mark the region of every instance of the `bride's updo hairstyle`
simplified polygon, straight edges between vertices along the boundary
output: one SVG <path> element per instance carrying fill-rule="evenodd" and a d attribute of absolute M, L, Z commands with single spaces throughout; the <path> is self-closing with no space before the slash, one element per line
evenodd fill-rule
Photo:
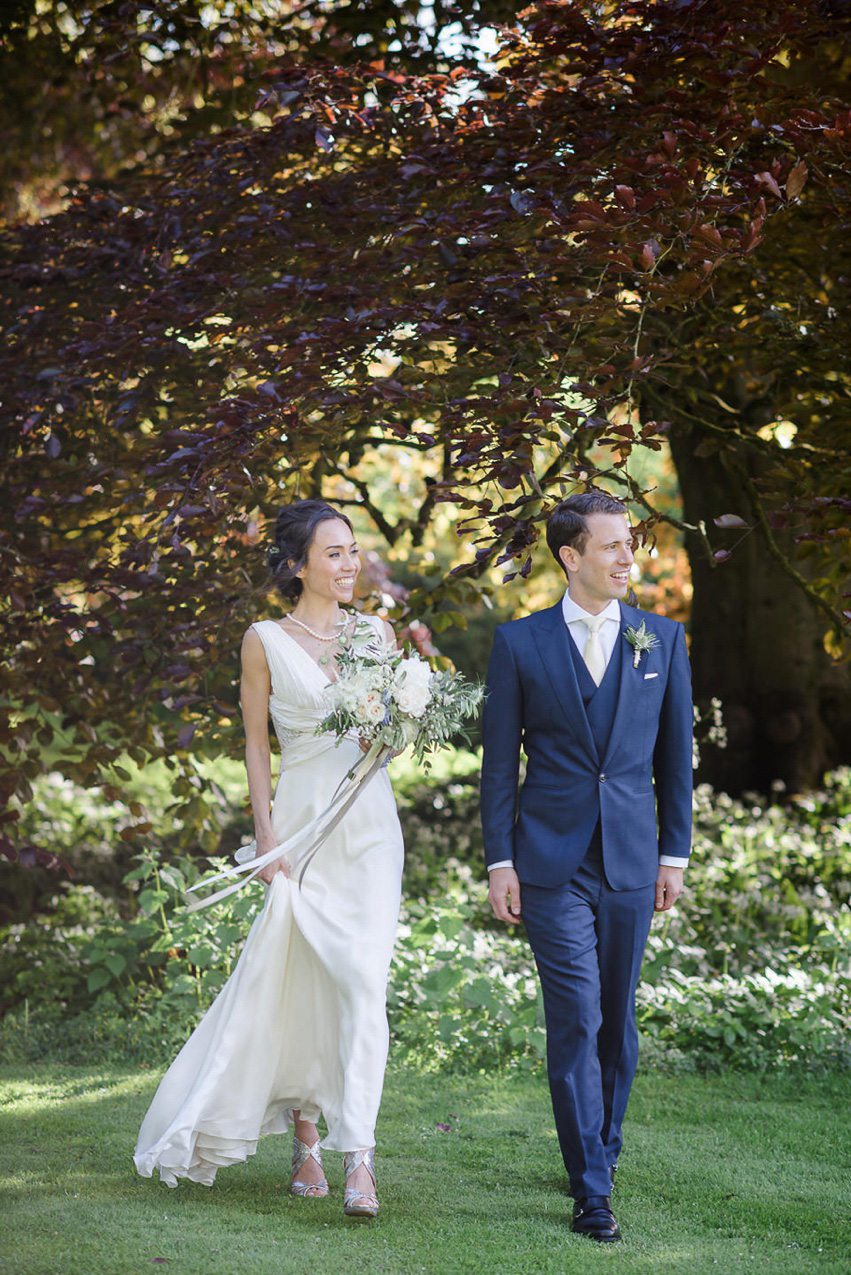
<path fill-rule="evenodd" d="M 281 508 L 277 516 L 274 543 L 267 553 L 267 560 L 274 586 L 284 601 L 295 602 L 302 592 L 302 582 L 297 577 L 297 573 L 306 565 L 308 553 L 318 526 L 323 521 L 340 520 L 352 531 L 352 525 L 347 517 L 324 501 L 316 499 L 305 499 Z"/>

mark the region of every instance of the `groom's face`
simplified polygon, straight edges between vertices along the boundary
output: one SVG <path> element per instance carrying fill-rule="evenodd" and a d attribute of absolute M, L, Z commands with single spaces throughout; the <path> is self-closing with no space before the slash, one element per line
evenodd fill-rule
<path fill-rule="evenodd" d="M 624 597 L 629 586 L 629 571 L 634 559 L 633 536 L 626 517 L 619 514 L 595 513 L 585 517 L 589 534 L 581 553 L 574 547 L 562 547 L 559 555 L 567 573 L 569 589 L 572 600 L 592 614 L 598 613 L 610 600 Z"/>

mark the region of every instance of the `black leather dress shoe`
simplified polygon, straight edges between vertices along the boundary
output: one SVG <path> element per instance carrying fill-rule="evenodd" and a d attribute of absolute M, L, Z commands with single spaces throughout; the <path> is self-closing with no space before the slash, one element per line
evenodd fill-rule
<path fill-rule="evenodd" d="M 621 1240 L 621 1234 L 611 1209 L 611 1197 L 595 1197 L 577 1198 L 573 1209 L 572 1232 L 579 1234 L 583 1234 L 598 1242 L 611 1243 Z"/>

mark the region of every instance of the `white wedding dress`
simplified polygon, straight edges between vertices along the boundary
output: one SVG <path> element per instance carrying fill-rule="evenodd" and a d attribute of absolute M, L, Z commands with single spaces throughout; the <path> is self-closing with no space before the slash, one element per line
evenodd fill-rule
<path fill-rule="evenodd" d="M 170 1187 L 182 1176 L 211 1186 L 218 1169 L 253 1155 L 261 1134 L 286 1133 L 295 1109 L 307 1120 L 326 1120 L 325 1148 L 347 1151 L 373 1146 L 387 1055 L 386 984 L 399 910 L 403 845 L 394 799 L 386 770 L 380 770 L 313 858 L 302 884 L 277 872 L 232 976 L 164 1076 L 141 1128 L 134 1159 L 139 1174 L 151 1176 L 155 1168 Z M 363 756 L 355 739 L 313 733 L 326 712 L 322 694 L 329 681 L 319 665 L 273 620 L 253 625 L 263 645 L 271 677 L 270 711 L 281 747 L 281 773 L 273 801 L 272 826 L 279 842 L 306 825 L 327 806 L 345 773 Z M 382 621 L 372 618 L 378 636 L 384 641 Z"/>

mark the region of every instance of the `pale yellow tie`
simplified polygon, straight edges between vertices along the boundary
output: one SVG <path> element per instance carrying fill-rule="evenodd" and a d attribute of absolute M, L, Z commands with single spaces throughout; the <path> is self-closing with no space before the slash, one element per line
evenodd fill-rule
<path fill-rule="evenodd" d="M 582 621 L 588 629 L 588 635 L 583 654 L 584 661 L 596 685 L 600 685 L 606 670 L 606 661 L 600 637 L 600 629 L 607 616 L 601 615 L 585 618 Z"/>

